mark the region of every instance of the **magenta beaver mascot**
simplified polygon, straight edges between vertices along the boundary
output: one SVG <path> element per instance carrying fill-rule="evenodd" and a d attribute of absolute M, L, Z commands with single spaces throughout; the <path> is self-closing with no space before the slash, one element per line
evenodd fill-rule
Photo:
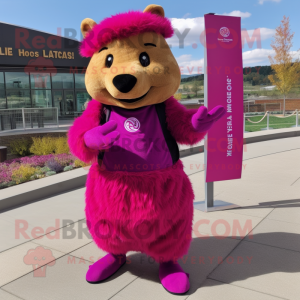
<path fill-rule="evenodd" d="M 108 254 L 90 266 L 85 279 L 91 283 L 101 282 L 116 272 L 126 261 L 126 253 L 131 250 L 147 254 L 159 263 L 159 279 L 166 290 L 175 294 L 184 294 L 190 289 L 189 276 L 176 261 L 188 252 L 191 241 L 194 193 L 190 182 L 183 169 L 183 165 L 179 158 L 178 143 L 192 145 L 202 140 L 211 126 L 225 114 L 225 109 L 219 105 L 208 113 L 206 107 L 188 110 L 173 97 L 180 84 L 181 77 L 179 67 L 165 39 L 173 36 L 173 29 L 169 20 L 165 18 L 163 7 L 156 5 L 148 5 L 144 11 L 131 11 L 115 15 L 105 19 L 98 24 L 88 18 L 83 20 L 81 27 L 84 38 L 80 47 L 81 56 L 91 57 L 86 73 L 85 80 L 88 93 L 93 97 L 83 114 L 75 120 L 68 133 L 71 152 L 84 162 L 92 162 L 86 185 L 86 217 L 89 230 L 96 244 Z"/>

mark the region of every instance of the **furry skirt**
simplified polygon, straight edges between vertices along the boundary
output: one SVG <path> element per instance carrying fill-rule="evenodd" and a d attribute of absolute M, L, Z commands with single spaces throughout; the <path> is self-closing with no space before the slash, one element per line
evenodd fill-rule
<path fill-rule="evenodd" d="M 176 164 L 165 169 L 143 172 L 103 171 L 96 162 L 92 165 L 89 172 L 86 185 L 86 206 L 85 211 L 89 230 L 95 243 L 104 251 L 114 254 L 124 254 L 129 251 L 138 251 L 146 254 L 159 262 L 175 260 L 187 254 L 191 240 L 193 213 L 193 204 L 194 194 L 189 179 L 183 170 L 183 163 L 179 160 Z"/>

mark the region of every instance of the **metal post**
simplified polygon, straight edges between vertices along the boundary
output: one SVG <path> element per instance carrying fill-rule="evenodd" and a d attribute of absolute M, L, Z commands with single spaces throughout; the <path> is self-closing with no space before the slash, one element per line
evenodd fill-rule
<path fill-rule="evenodd" d="M 213 207 L 214 205 L 214 201 L 213 188 L 214 188 L 213 186 L 214 182 L 207 182 L 205 185 L 205 203 L 206 207 Z"/>
<path fill-rule="evenodd" d="M 223 210 L 237 207 L 237 205 L 219 200 L 214 200 L 213 194 L 214 182 L 206 182 L 207 157 L 208 145 L 207 133 L 204 139 L 204 164 L 205 168 L 204 171 L 205 193 L 205 199 L 204 201 L 194 202 L 194 208 L 205 212 L 213 211 L 218 210 Z M 205 44 L 204 51 L 204 106 L 208 107 L 208 97 L 207 66 L 207 49 Z"/>
<path fill-rule="evenodd" d="M 281 111 L 281 102 L 279 103 L 280 105 L 280 113 Z"/>
<path fill-rule="evenodd" d="M 291 127 L 296 127 L 296 129 L 299 125 L 298 113 L 298 109 L 296 109 L 296 124 Z"/>
<path fill-rule="evenodd" d="M 269 111 L 267 111 L 267 130 L 269 130 Z"/>
<path fill-rule="evenodd" d="M 23 127 L 24 131 L 26 128 L 25 115 L 25 110 L 26 109 L 22 108 L 22 113 Z"/>
<path fill-rule="evenodd" d="M 59 127 L 59 123 L 58 114 L 58 108 L 57 107 L 55 108 L 56 112 L 57 126 L 58 127 Z"/>

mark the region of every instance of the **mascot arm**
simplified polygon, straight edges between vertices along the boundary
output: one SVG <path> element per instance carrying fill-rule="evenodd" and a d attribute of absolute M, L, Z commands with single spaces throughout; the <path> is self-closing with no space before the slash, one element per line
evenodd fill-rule
<path fill-rule="evenodd" d="M 226 112 L 223 106 L 216 106 L 208 113 L 206 107 L 202 106 L 198 109 L 187 109 L 182 105 L 173 97 L 170 97 L 166 102 L 166 117 L 168 125 L 168 128 L 173 136 L 177 142 L 181 144 L 192 145 L 197 143 L 201 141 L 204 137 L 207 132 L 215 122 L 225 115 Z"/>
<path fill-rule="evenodd" d="M 81 116 L 76 119 L 75 120 L 72 126 L 69 130 L 68 135 L 68 142 L 70 149 L 71 153 L 76 156 L 81 160 L 87 163 L 97 161 L 97 157 L 100 150 L 88 148 L 85 144 L 84 138 L 84 134 L 88 131 L 94 128 L 99 126 L 101 115 L 101 103 L 95 100 L 91 100 L 88 105 L 88 106 Z"/>

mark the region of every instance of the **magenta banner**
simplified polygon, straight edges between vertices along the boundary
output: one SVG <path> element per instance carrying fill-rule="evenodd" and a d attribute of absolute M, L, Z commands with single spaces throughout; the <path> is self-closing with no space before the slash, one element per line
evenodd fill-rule
<path fill-rule="evenodd" d="M 223 105 L 227 112 L 225 116 L 215 124 L 209 132 L 206 138 L 206 182 L 209 182 L 241 178 L 243 150 L 243 73 L 242 56 L 241 33 L 241 21 L 240 17 L 234 17 L 214 15 L 205 15 L 206 56 L 205 77 L 206 81 L 205 85 L 205 101 L 209 111 L 217 105 Z"/>

